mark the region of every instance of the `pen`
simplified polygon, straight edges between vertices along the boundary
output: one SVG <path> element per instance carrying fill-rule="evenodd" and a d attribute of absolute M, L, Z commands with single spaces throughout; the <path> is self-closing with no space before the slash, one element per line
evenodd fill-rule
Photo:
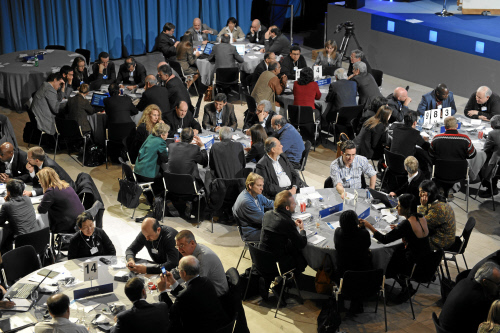
<path fill-rule="evenodd" d="M 10 297 L 6 297 L 9 302 L 13 302 L 12 301 Z"/>

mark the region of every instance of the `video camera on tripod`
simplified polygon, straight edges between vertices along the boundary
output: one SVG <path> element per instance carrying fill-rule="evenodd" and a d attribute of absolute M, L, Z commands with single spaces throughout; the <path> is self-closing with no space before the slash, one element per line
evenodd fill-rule
<path fill-rule="evenodd" d="M 353 37 L 357 45 L 358 49 L 362 50 L 362 49 L 358 41 L 354 32 L 354 28 L 355 26 L 353 22 L 351 21 L 346 21 L 346 22 L 339 24 L 334 32 L 335 34 L 339 32 L 343 29 L 345 29 L 345 33 L 340 46 L 338 50 L 343 60 L 346 60 L 350 58 L 346 56 L 346 55 L 348 44 L 350 40 L 351 37 Z"/>
<path fill-rule="evenodd" d="M 346 22 L 339 24 L 334 32 L 335 33 L 337 33 L 340 32 L 344 27 L 346 31 L 346 35 L 348 32 L 350 33 L 354 31 L 354 23 L 351 21 L 346 21 Z"/>

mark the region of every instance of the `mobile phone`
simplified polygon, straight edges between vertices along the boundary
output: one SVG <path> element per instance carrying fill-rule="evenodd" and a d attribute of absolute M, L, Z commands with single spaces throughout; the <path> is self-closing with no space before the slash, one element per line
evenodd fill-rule
<path fill-rule="evenodd" d="M 112 262 L 108 259 L 106 258 L 100 258 L 99 260 L 105 264 L 108 265 Z"/>
<path fill-rule="evenodd" d="M 161 268 L 162 274 L 165 275 L 166 275 L 166 270 L 164 266 L 162 267 Z"/>

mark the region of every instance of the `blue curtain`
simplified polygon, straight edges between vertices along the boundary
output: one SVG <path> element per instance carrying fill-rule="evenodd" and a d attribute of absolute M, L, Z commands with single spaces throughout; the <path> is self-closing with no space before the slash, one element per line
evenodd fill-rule
<path fill-rule="evenodd" d="M 65 45 L 67 50 L 74 50 L 78 48 L 88 49 L 91 53 L 91 61 L 95 60 L 99 52 L 106 51 L 115 59 L 130 55 L 139 55 L 153 50 L 157 36 L 166 22 L 171 22 L 176 26 L 175 35 L 179 39 L 192 24 L 193 19 L 197 17 L 214 29 L 221 30 L 226 24 L 227 18 L 234 16 L 245 33 L 249 30 L 250 24 L 251 0 L 245 0 L 48 0 L 0 0 L 0 54 L 26 50 L 41 49 L 50 44 Z"/>

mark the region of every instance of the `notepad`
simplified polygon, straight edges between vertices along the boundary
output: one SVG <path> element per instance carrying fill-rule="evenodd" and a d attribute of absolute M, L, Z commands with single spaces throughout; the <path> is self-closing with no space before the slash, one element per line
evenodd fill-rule
<path fill-rule="evenodd" d="M 319 235 L 315 235 L 313 236 L 309 238 L 308 237 L 308 242 L 315 245 L 321 242 L 327 238 L 324 237 Z"/>

